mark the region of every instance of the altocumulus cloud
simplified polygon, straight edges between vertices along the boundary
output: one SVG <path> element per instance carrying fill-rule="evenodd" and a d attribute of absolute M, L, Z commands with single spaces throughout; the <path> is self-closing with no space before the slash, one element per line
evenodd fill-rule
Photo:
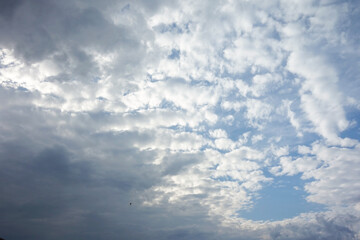
<path fill-rule="evenodd" d="M 359 28 L 360 4 L 356 1 L 228 1 L 164 1 L 160 0 L 48 1 L 2 0 L 0 4 L 0 226 L 0 235 L 6 239 L 265 239 L 358 239 L 360 234 L 360 135 Z M 265 203 L 265 209 L 275 208 L 274 216 L 252 217 L 269 192 L 272 200 Z M 276 208 L 275 200 L 290 203 Z M 284 209 L 292 214 L 282 214 Z"/>

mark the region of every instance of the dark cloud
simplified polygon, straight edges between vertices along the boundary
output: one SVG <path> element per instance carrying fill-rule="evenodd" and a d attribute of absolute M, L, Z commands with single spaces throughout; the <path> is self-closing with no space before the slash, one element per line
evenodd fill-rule
<path fill-rule="evenodd" d="M 2 234 L 12 239 L 26 239 L 27 237 L 41 239 L 60 239 L 65 237 L 71 239 L 83 238 L 96 239 L 104 237 L 111 239 L 116 236 L 122 236 L 122 231 L 127 232 L 128 236 L 132 236 L 139 240 L 138 235 L 145 234 L 137 232 L 136 227 L 142 228 L 140 224 L 136 224 L 139 205 L 135 204 L 132 213 L 128 207 L 128 201 L 133 199 L 129 194 L 136 189 L 140 190 L 150 186 L 151 182 L 146 176 L 149 170 L 144 174 L 141 168 L 137 168 L 138 172 L 128 172 L 129 169 L 136 169 L 123 157 L 127 154 L 134 157 L 133 153 L 128 152 L 118 155 L 120 164 L 113 172 L 108 169 L 103 173 L 99 170 L 95 171 L 94 167 L 86 161 L 79 161 L 63 147 L 56 146 L 42 150 L 36 154 L 22 146 L 2 143 L 0 170 L 0 190 L 2 194 L 0 201 L 1 210 L 0 225 L 3 230 Z M 134 195 L 135 199 L 139 197 Z"/>
<path fill-rule="evenodd" d="M 107 239 L 122 238 L 143 239 L 155 234 L 146 227 L 149 218 L 143 219 L 147 210 L 141 207 L 140 200 L 144 196 L 140 193 L 157 183 L 161 176 L 161 170 L 153 165 L 145 164 L 152 162 L 155 156 L 153 151 L 140 151 L 132 146 L 134 142 L 149 141 L 150 136 L 142 135 L 137 132 L 109 133 L 95 134 L 88 127 L 92 125 L 93 118 L 87 114 L 69 120 L 69 114 L 63 114 L 59 112 L 46 113 L 38 109 L 34 109 L 31 102 L 38 97 L 31 95 L 28 91 L 0 88 L 2 92 L 1 97 L 8 100 L 1 107 L 0 168 L 0 209 L 2 213 L 0 217 L 0 228 L 4 229 L 1 234 L 8 239 L 60 239 L 64 238 L 75 239 L 83 238 L 94 239 L 103 238 Z M 59 121 L 67 121 L 68 125 L 61 127 L 61 131 L 77 133 L 76 137 L 63 135 L 56 131 Z M 99 121 L 107 116 L 103 115 L 93 119 Z M 129 201 L 135 202 L 130 210 Z M 80 129 L 86 121 L 87 128 Z M 84 153 L 93 149 L 91 154 Z"/>
<path fill-rule="evenodd" d="M 0 18 L 4 19 L 2 20 L 11 19 L 14 13 L 17 8 L 23 1 L 21 0 L 5 0 L 0 2 Z"/>
<path fill-rule="evenodd" d="M 108 140 L 106 149 L 102 149 L 107 155 L 92 161 L 88 159 L 81 159 L 81 154 L 68 151 L 71 147 L 57 146 L 46 147 L 37 151 L 29 149 L 19 140 L 14 143 L 1 143 L 0 180 L 0 190 L 2 194 L 0 201 L 1 210 L 0 225 L 3 236 L 9 239 L 60 239 L 64 238 L 71 239 L 112 239 L 116 238 L 133 239 L 211 239 L 261 239 L 268 234 L 273 240 L 290 239 L 306 240 L 311 239 L 355 239 L 355 232 L 350 228 L 357 220 L 346 215 L 336 218 L 326 218 L 319 215 L 316 220 L 308 224 L 301 221 L 270 227 L 266 230 L 241 230 L 241 234 L 237 233 L 219 233 L 214 225 L 207 219 L 202 217 L 203 213 L 195 217 L 196 210 L 187 211 L 191 206 L 183 205 L 185 209 L 178 208 L 176 205 L 144 208 L 139 201 L 145 189 L 160 181 L 162 171 L 153 166 L 141 164 L 142 159 L 154 159 L 153 153 L 139 152 L 135 149 L 117 150 L 111 143 L 114 139 L 121 140 L 119 136 Z M 174 173 L 180 170 L 179 166 L 172 166 L 167 174 Z M 98 142 L 104 144 L 105 138 L 100 138 Z M 183 156 L 190 159 L 195 156 Z M 98 148 L 104 148 L 99 143 Z M 134 202 L 130 207 L 129 201 Z M 146 197 L 157 197 L 149 195 Z"/>
<path fill-rule="evenodd" d="M 200 161 L 203 157 L 201 154 L 182 154 L 177 153 L 173 154 L 170 154 L 162 159 L 163 163 L 161 167 L 163 168 L 163 174 L 166 175 L 177 175 L 180 171 L 188 169 L 186 167 Z"/>
<path fill-rule="evenodd" d="M 356 218 L 348 215 L 344 217 L 338 215 L 337 218 L 328 218 L 319 214 L 316 218 L 316 221 L 307 224 L 291 223 L 285 225 L 279 226 L 274 227 L 271 231 L 270 235 L 271 239 L 278 240 L 288 239 L 305 240 L 323 240 L 327 239 L 336 240 L 353 240 L 357 239 L 356 234 L 350 227 L 357 222 Z"/>
<path fill-rule="evenodd" d="M 1 13 L 3 17 L 0 20 L 0 31 L 5 33 L 0 36 L 0 46 L 14 50 L 14 55 L 29 63 L 33 63 L 40 62 L 44 60 L 52 60 L 60 71 L 57 76 L 51 77 L 56 80 L 80 80 L 91 81 L 101 75 L 98 64 L 94 60 L 94 54 L 100 53 L 102 54 L 111 53 L 118 57 L 115 66 L 107 66 L 108 69 L 119 73 L 124 72 L 126 68 L 132 68 L 139 67 L 145 53 L 145 49 L 141 46 L 139 37 L 137 35 L 139 26 L 132 28 L 131 24 L 135 24 L 141 23 L 141 15 L 138 16 L 140 20 L 133 22 L 126 22 L 116 25 L 108 18 L 104 14 L 101 10 L 91 6 L 91 4 L 83 5 L 83 1 L 76 1 L 71 4 L 67 3 L 62 4 L 54 1 L 38 1 L 34 2 L 22 1 L 3 1 L 4 8 Z"/>

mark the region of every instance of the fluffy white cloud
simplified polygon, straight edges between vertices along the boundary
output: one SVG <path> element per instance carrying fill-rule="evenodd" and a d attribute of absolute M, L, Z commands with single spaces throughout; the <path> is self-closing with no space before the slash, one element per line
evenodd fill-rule
<path fill-rule="evenodd" d="M 211 137 L 216 138 L 227 138 L 227 134 L 226 131 L 225 131 L 222 129 L 217 129 L 213 130 L 210 130 L 209 133 Z"/>
<path fill-rule="evenodd" d="M 305 173 L 305 177 L 312 177 L 316 180 L 306 185 L 306 189 L 310 192 L 309 200 L 333 206 L 339 207 L 345 205 L 356 207 L 359 201 L 359 194 L 357 190 L 359 188 L 358 183 L 359 169 L 355 163 L 359 158 L 359 143 L 353 148 L 327 147 L 321 144 L 314 144 L 312 148 L 312 154 L 314 154 L 317 160 L 323 162 L 323 167 L 317 169 L 310 173 Z"/>
<path fill-rule="evenodd" d="M 321 58 L 310 54 L 294 52 L 289 58 L 288 64 L 289 70 L 290 70 L 305 77 L 305 81 L 301 90 L 301 95 L 302 107 L 307 115 L 308 119 L 313 123 L 317 132 L 329 140 L 330 143 L 335 144 L 341 141 L 338 137 L 338 133 L 344 130 L 348 127 L 349 123 L 346 119 L 344 108 L 344 101 L 342 96 L 336 88 L 337 77 L 332 68 L 327 66 Z M 309 59 L 305 62 L 301 59 Z"/>

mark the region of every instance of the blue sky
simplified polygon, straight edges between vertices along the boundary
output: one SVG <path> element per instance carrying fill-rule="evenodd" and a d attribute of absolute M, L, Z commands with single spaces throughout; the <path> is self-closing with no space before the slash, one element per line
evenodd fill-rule
<path fill-rule="evenodd" d="M 301 180 L 299 176 L 280 176 L 282 177 L 275 178 L 273 183 L 268 186 L 264 186 L 262 190 L 259 191 L 258 199 L 254 199 L 254 206 L 247 210 L 240 212 L 238 216 L 256 221 L 266 220 L 277 221 L 295 217 L 303 213 L 324 211 L 325 209 L 324 205 L 308 202 L 306 200 L 307 193 L 303 189 L 305 181 Z"/>
<path fill-rule="evenodd" d="M 5 0 L 0 3 L 0 159 L 0 221 L 1 237 L 8 239 L 218 239 L 358 239 L 360 235 L 360 141 L 359 2 L 322 0 L 222 1 L 105 0 L 43 1 Z"/>

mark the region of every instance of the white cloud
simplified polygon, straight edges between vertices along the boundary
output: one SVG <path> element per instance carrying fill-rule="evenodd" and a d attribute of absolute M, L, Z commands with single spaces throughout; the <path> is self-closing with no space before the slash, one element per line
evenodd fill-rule
<path fill-rule="evenodd" d="M 315 159 L 312 157 L 303 157 L 294 159 L 294 160 L 290 157 L 281 157 L 280 160 L 280 167 L 276 167 L 272 168 L 273 173 L 276 175 L 287 175 L 292 176 L 299 173 L 303 173 L 303 177 L 308 179 L 310 175 L 311 176 L 313 171 L 320 165 L 320 162 Z"/>
<path fill-rule="evenodd" d="M 210 130 L 209 133 L 211 137 L 216 138 L 227 138 L 227 134 L 226 131 L 225 131 L 222 129 L 217 129 L 213 130 Z"/>
<path fill-rule="evenodd" d="M 318 161 L 324 162 L 324 166 L 310 173 L 306 173 L 305 176 L 314 178 L 316 180 L 306 185 L 306 190 L 310 193 L 309 200 L 320 203 L 326 204 L 333 207 L 337 206 L 341 206 L 345 204 L 354 208 L 358 202 L 358 193 L 356 190 L 358 187 L 359 177 L 359 169 L 356 163 L 358 161 L 359 151 L 359 143 L 353 148 L 327 147 L 322 144 L 314 144 L 312 148 L 312 152 L 316 157 Z"/>
<path fill-rule="evenodd" d="M 260 165 L 252 160 L 260 160 L 265 156 L 261 153 L 248 147 L 242 147 L 226 154 L 222 154 L 214 150 L 206 150 L 204 155 L 193 156 L 197 158 L 180 172 L 174 175 L 170 175 L 166 177 L 161 185 L 154 187 L 154 191 L 158 192 L 158 198 L 146 203 L 151 205 L 155 204 L 159 204 L 165 201 L 179 204 L 185 199 L 188 201 L 200 201 L 202 205 L 206 207 L 211 217 L 227 216 L 231 216 L 234 211 L 247 207 L 251 200 L 251 192 L 261 189 L 261 183 L 271 180 L 265 177 L 260 169 Z"/>
<path fill-rule="evenodd" d="M 252 136 L 251 140 L 253 144 L 254 144 L 262 140 L 263 140 L 263 136 L 260 134 Z"/>
<path fill-rule="evenodd" d="M 285 100 L 283 103 L 286 108 L 287 113 L 287 117 L 288 117 L 291 124 L 297 131 L 297 135 L 301 137 L 304 134 L 301 131 L 301 125 L 299 119 L 297 119 L 295 114 L 291 109 L 291 103 L 293 102 Z"/>
<path fill-rule="evenodd" d="M 262 101 L 255 99 L 247 99 L 245 104 L 246 104 L 247 109 L 246 110 L 245 116 L 249 121 L 250 124 L 258 128 L 263 128 L 261 121 L 266 120 L 264 121 L 268 121 L 270 120 L 270 116 L 273 109 L 273 106 Z"/>
<path fill-rule="evenodd" d="M 259 97 L 263 95 L 274 88 L 276 89 L 276 85 L 281 81 L 281 77 L 277 75 L 273 75 L 268 73 L 269 74 L 259 75 L 255 75 L 252 80 L 253 84 L 252 89 L 252 93 L 255 97 Z"/>
<path fill-rule="evenodd" d="M 272 146 L 272 150 L 271 148 L 273 154 L 277 157 L 289 155 L 289 146 L 277 147 Z"/>

